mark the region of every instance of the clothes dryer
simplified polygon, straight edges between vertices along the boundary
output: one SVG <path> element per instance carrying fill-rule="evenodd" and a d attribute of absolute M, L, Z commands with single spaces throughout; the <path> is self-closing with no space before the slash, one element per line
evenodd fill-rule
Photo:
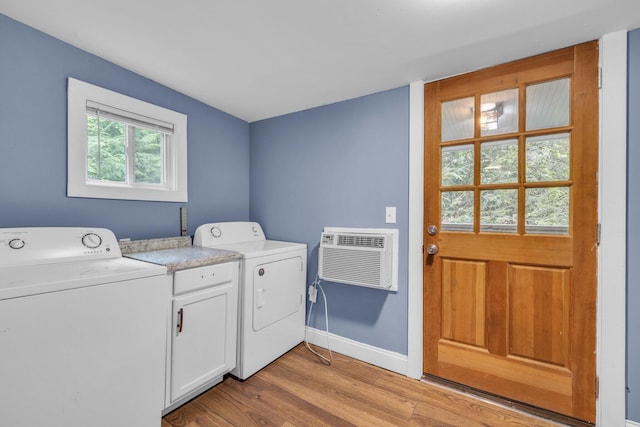
<path fill-rule="evenodd" d="M 205 224 L 197 228 L 194 237 L 194 246 L 223 249 L 241 253 L 240 266 L 238 325 L 237 367 L 230 373 L 241 379 L 247 378 L 304 340 L 305 318 L 305 292 L 307 253 L 307 244 L 267 240 L 260 224 L 253 222 L 222 222 Z"/>

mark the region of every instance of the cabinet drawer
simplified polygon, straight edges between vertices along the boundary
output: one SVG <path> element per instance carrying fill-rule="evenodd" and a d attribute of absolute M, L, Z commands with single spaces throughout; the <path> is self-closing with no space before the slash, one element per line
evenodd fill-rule
<path fill-rule="evenodd" d="M 183 293 L 230 282 L 234 277 L 234 273 L 238 268 L 238 262 L 227 262 L 227 263 L 198 267 L 174 272 L 174 295 L 178 295 Z"/>

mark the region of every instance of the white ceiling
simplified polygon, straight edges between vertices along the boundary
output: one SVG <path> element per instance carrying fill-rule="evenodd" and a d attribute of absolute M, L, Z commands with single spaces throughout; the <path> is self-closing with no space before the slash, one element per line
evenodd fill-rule
<path fill-rule="evenodd" d="M 1 13 L 226 112 L 250 122 L 402 86 L 417 80 L 429 81 L 593 39 L 610 32 L 640 27 L 640 0 L 224 0 L 0 0 Z"/>

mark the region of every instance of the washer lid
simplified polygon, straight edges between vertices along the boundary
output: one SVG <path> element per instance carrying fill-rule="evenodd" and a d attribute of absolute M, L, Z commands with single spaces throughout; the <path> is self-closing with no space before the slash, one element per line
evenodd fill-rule
<path fill-rule="evenodd" d="M 0 268 L 0 300 L 77 288 L 137 279 L 145 277 L 160 276 L 166 276 L 166 267 L 127 258 L 116 258 L 114 259 L 65 262 Z"/>
<path fill-rule="evenodd" d="M 241 253 L 244 259 L 256 257 L 260 256 L 264 256 L 299 250 L 306 250 L 306 244 L 268 240 L 262 241 L 252 241 L 235 243 L 217 246 L 214 248 L 227 250 Z"/>

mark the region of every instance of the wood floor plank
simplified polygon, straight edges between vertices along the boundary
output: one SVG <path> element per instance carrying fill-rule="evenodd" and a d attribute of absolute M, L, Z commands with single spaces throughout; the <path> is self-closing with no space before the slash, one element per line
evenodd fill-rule
<path fill-rule="evenodd" d="M 416 405 L 416 402 L 395 393 L 389 392 L 382 387 L 376 388 L 371 387 L 371 384 L 342 374 L 342 370 L 338 371 L 335 366 L 319 366 L 315 369 L 306 369 L 293 358 L 285 358 L 281 360 L 280 366 L 293 372 L 300 377 L 306 378 L 318 385 L 321 385 L 327 388 L 334 388 L 348 395 L 352 398 L 369 406 L 374 402 L 377 409 L 381 410 L 401 419 L 410 419 Z M 365 374 L 364 378 L 368 378 Z"/>
<path fill-rule="evenodd" d="M 185 427 L 209 427 L 213 426 L 220 427 L 237 427 L 237 425 L 231 423 L 225 419 L 213 412 L 209 411 L 199 415 L 189 424 Z"/>
<path fill-rule="evenodd" d="M 487 423 L 478 423 L 465 417 L 464 415 L 455 413 L 455 412 L 432 406 L 428 404 L 420 403 L 416 406 L 416 410 L 409 424 L 411 426 L 456 427 L 462 426 L 467 427 L 486 427 L 492 425 Z"/>
<path fill-rule="evenodd" d="M 277 382 L 279 387 L 284 389 L 293 394 L 304 395 L 306 400 L 311 401 L 335 415 L 355 425 L 372 426 L 397 426 L 398 417 L 380 410 L 371 402 L 364 402 L 357 397 L 354 397 L 351 390 L 328 385 L 315 381 L 303 376 L 292 375 L 290 370 L 283 368 L 279 365 L 273 365 L 259 373 L 267 381 Z"/>
<path fill-rule="evenodd" d="M 328 365 L 316 355 L 309 351 L 299 351 L 296 349 L 287 354 L 287 360 L 294 360 L 309 368 L 324 370 L 325 371 L 336 372 L 347 378 L 353 378 L 359 381 L 372 384 L 378 379 L 384 370 L 372 370 L 371 365 L 353 358 L 346 357 L 338 353 L 334 353 L 334 357 L 331 365 Z M 316 349 L 324 354 L 328 355 L 326 350 Z M 300 346 L 300 350 L 306 350 L 305 346 Z"/>
<path fill-rule="evenodd" d="M 165 421 L 169 423 L 173 427 L 185 427 L 198 416 L 206 412 L 207 411 L 201 408 L 193 401 L 191 401 L 168 414 L 164 418 Z"/>
<path fill-rule="evenodd" d="M 286 414 L 288 421 L 298 426 L 315 425 L 325 425 L 345 427 L 353 426 L 354 425 L 334 415 L 330 412 L 312 403 L 275 385 L 264 389 L 261 393 L 245 403 L 259 410 L 266 412 L 270 412 L 274 411 L 279 414 Z M 234 393 L 234 389 L 244 384 L 237 381 L 229 384 L 229 393 Z M 252 377 L 251 382 L 265 382 L 262 378 Z"/>
<path fill-rule="evenodd" d="M 329 367 L 301 344 L 243 382 L 229 376 L 225 381 L 163 418 L 162 427 L 263 426 L 299 427 L 304 426 L 320 426 L 343 427 L 366 426 L 499 427 L 551 427 L 559 424 L 533 417 L 446 387 L 409 378 L 339 354 L 334 354 L 334 361 Z"/>
<path fill-rule="evenodd" d="M 414 399 L 426 404 L 431 408 L 437 408 L 463 416 L 467 419 L 467 423 L 478 422 L 482 425 L 493 424 L 499 425 L 506 423 L 511 426 L 524 426 L 528 427 L 533 425 L 543 427 L 557 426 L 556 423 L 536 419 L 516 411 L 507 411 L 499 405 L 489 404 L 469 395 L 437 385 L 417 380 L 411 387 L 407 386 L 407 378 L 391 372 L 385 372 L 378 380 L 377 386 L 382 386 L 397 394 L 405 396 L 410 399 Z M 438 416 L 446 421 L 444 413 Z"/>
<path fill-rule="evenodd" d="M 232 425 L 241 426 L 278 426 L 283 424 L 287 418 L 278 417 L 273 411 L 268 412 L 256 410 L 254 406 L 245 405 L 237 399 L 238 395 L 237 393 L 228 394 L 228 388 L 218 388 L 210 393 L 206 393 L 200 396 L 199 403 L 215 414 L 217 414 Z"/>

